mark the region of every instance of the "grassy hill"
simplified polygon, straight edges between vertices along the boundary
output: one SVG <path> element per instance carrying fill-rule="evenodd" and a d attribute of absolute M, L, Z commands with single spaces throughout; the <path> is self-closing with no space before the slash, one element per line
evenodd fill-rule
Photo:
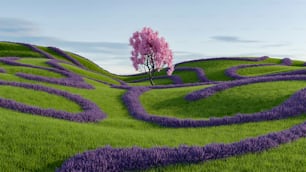
<path fill-rule="evenodd" d="M 139 170 L 144 171 L 240 171 L 306 171 L 306 114 L 306 90 L 306 68 L 303 61 L 265 57 L 251 58 L 244 57 L 232 58 L 204 59 L 185 62 L 176 65 L 176 69 L 172 77 L 167 77 L 164 69 L 154 79 L 156 86 L 151 87 L 146 74 L 125 75 L 117 75 L 103 69 L 84 57 L 53 47 L 44 47 L 21 43 L 0 42 L 0 163 L 0 171 L 68 171 L 74 169 L 109 171 Z"/>

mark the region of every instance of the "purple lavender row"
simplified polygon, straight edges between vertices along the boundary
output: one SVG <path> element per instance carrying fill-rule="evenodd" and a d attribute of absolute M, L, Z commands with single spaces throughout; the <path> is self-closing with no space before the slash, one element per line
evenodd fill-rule
<path fill-rule="evenodd" d="M 100 109 L 100 108 L 90 101 L 81 97 L 82 96 L 72 94 L 67 92 L 39 85 L 30 84 L 14 82 L 0 81 L 0 85 L 7 85 L 17 87 L 21 87 L 29 89 L 41 91 L 60 96 L 64 97 L 79 104 L 82 107 L 83 111 L 79 113 L 73 113 L 62 111 L 50 109 L 42 109 L 38 107 L 26 105 L 21 103 L 16 102 L 12 100 L 4 99 L 0 98 L 0 106 L 6 108 L 18 111 L 20 112 L 33 114 L 68 120 L 78 122 L 96 122 L 102 120 L 107 116 Z"/>
<path fill-rule="evenodd" d="M 306 80 L 306 75 L 283 75 L 285 76 L 279 75 L 275 75 L 277 76 L 273 76 L 253 77 L 244 79 L 221 83 L 217 85 L 200 90 L 195 91 L 189 94 L 184 98 L 189 101 L 193 101 L 208 97 L 216 93 L 217 92 L 225 90 L 233 87 L 250 84 L 255 83 L 266 82 L 281 81 L 300 80 Z"/>
<path fill-rule="evenodd" d="M 47 47 L 58 53 L 66 58 L 71 61 L 79 67 L 86 69 L 80 62 L 76 60 L 60 49 L 55 47 Z M 54 59 L 56 62 L 56 59 L 50 54 L 40 49 L 33 45 L 24 43 L 17 43 L 19 44 L 28 47 L 33 51 L 37 52 L 41 54 L 45 57 L 49 59 Z M 49 61 L 46 63 L 58 69 L 67 71 L 69 70 L 67 70 L 53 61 Z M 123 81 L 118 79 L 117 80 L 121 85 L 125 85 L 127 84 Z"/>
<path fill-rule="evenodd" d="M 17 43 L 24 46 L 25 46 L 29 48 L 33 51 L 38 53 L 49 59 L 54 59 L 54 57 L 50 54 L 40 49 L 33 45 L 24 43 Z"/>
<path fill-rule="evenodd" d="M 55 47 L 47 47 L 50 49 L 62 56 L 66 58 L 66 59 L 70 61 L 77 66 L 83 69 L 85 69 L 85 68 L 80 62 L 73 58 L 69 55 L 60 49 Z"/>
<path fill-rule="evenodd" d="M 80 76 L 76 74 L 71 72 L 60 65 L 58 63 L 59 61 L 55 59 L 47 61 L 47 65 L 48 64 L 53 67 L 60 70 L 65 71 L 66 71 L 72 75 L 76 78 L 78 77 L 82 80 L 80 81 L 83 81 L 82 77 L 80 77 Z M 106 82 L 102 81 L 87 77 L 89 79 L 97 81 L 108 85 L 113 85 Z M 123 81 L 118 79 L 116 79 L 112 78 L 117 81 L 122 85 L 126 85 L 128 84 Z M 86 70 L 88 69 L 83 69 Z"/>
<path fill-rule="evenodd" d="M 113 79 L 120 83 L 122 85 L 126 85 L 128 84 L 124 81 L 116 78 L 111 78 Z M 89 71 L 92 72 L 99 74 L 101 74 L 101 73 L 94 71 L 90 70 L 86 67 L 84 67 L 84 69 Z M 90 61 L 90 60 L 77 54 L 73 53 L 71 54 L 73 54 L 89 61 Z M 105 81 L 99 81 L 101 80 L 97 81 L 102 83 Z M 111 85 L 112 84 L 106 83 L 107 85 Z M 93 80 L 95 79 L 92 78 L 88 78 Z"/>
<path fill-rule="evenodd" d="M 5 69 L 1 68 L 0 69 L 0 73 L 6 73 Z"/>
<path fill-rule="evenodd" d="M 30 80 L 34 80 L 37 81 L 50 83 L 55 84 L 66 86 L 74 87 L 78 88 L 91 89 L 95 88 L 93 86 L 88 84 L 84 82 L 81 82 L 77 80 L 64 78 L 56 79 L 58 78 L 51 78 L 42 76 L 34 75 L 23 73 L 16 73 L 16 76 L 26 79 Z"/>
<path fill-rule="evenodd" d="M 58 64 L 59 61 L 57 59 L 53 59 L 46 62 L 46 63 L 51 66 L 57 69 L 64 71 L 70 71 Z"/>
<path fill-rule="evenodd" d="M 171 79 L 174 85 L 175 84 L 182 84 L 183 82 L 181 78 L 179 76 L 173 75 L 169 76 L 165 75 L 163 76 L 159 76 L 153 77 L 153 81 L 155 79 Z M 144 81 L 148 81 L 150 79 L 148 78 L 144 78 L 140 79 L 131 81 L 131 83 L 136 83 Z"/>
<path fill-rule="evenodd" d="M 173 117 L 167 117 L 152 115 L 147 113 L 144 108 L 141 104 L 139 100 L 139 96 L 150 89 L 147 87 L 131 87 L 123 96 L 123 100 L 129 112 L 134 118 L 148 122 L 154 123 L 166 127 L 172 127 L 176 128 L 187 127 L 204 127 L 226 125 L 237 124 L 251 122 L 258 122 L 262 121 L 275 120 L 287 118 L 299 115 L 306 112 L 306 106 L 303 105 L 306 103 L 306 88 L 296 93 L 280 105 L 275 107 L 270 110 L 249 114 L 243 114 L 239 113 L 233 116 L 228 116 L 220 118 L 211 118 L 207 120 L 180 119 Z M 306 79 L 305 75 L 303 79 Z"/>
<path fill-rule="evenodd" d="M 292 65 L 292 60 L 289 58 L 283 58 L 281 61 L 282 66 L 283 65 L 290 66 Z"/>
<path fill-rule="evenodd" d="M 241 57 L 223 57 L 211 58 L 201 59 L 186 61 L 179 63 L 175 64 L 177 65 L 175 66 L 184 64 L 188 63 L 201 62 L 206 61 L 221 60 L 230 60 L 245 61 L 255 61 L 253 62 L 261 61 L 265 60 L 269 58 L 268 56 L 264 56 L 255 58 Z"/>
<path fill-rule="evenodd" d="M 46 70 L 57 73 L 61 74 L 68 77 L 70 76 L 70 73 L 64 70 L 51 68 L 39 66 L 35 66 L 33 65 L 20 63 L 15 60 L 19 60 L 21 58 L 15 57 L 4 57 L 0 59 L 0 62 L 2 62 L 8 65 L 16 66 L 20 66 L 34 68 L 39 69 Z M 52 61 L 57 61 L 55 60 L 49 60 Z"/>
<path fill-rule="evenodd" d="M 116 78 L 112 78 L 115 80 L 121 84 L 119 85 L 125 86 L 129 85 L 124 81 Z M 111 85 L 112 85 L 112 84 L 111 83 Z"/>
<path fill-rule="evenodd" d="M 19 60 L 21 58 L 15 57 L 7 57 L 5 58 L 1 58 L 0 61 L 6 64 L 16 66 L 22 66 L 27 67 L 40 69 L 49 71 L 53 72 L 58 73 L 67 77 L 72 80 L 83 82 L 84 80 L 78 75 L 67 70 L 59 65 L 58 64 L 58 60 L 54 59 L 52 59 L 46 62 L 46 63 L 50 65 L 55 68 L 51 68 L 39 66 L 35 66 L 33 65 L 20 63 L 15 60 Z"/>
<path fill-rule="evenodd" d="M 74 156 L 67 160 L 62 164 L 61 168 L 56 170 L 58 172 L 85 171 L 118 172 L 139 170 L 143 170 L 154 167 L 158 167 L 177 164 L 188 163 L 197 163 L 236 156 L 251 153 L 255 153 L 265 151 L 277 147 L 282 144 L 289 143 L 298 139 L 306 137 L 306 124 L 305 122 L 289 129 L 256 137 L 246 139 L 230 144 L 210 144 L 202 147 L 194 146 L 181 146 L 176 148 L 164 147 L 142 148 L 138 147 L 126 148 L 113 148 L 109 146 L 103 147 L 92 151 L 88 151 Z"/>
<path fill-rule="evenodd" d="M 225 74 L 229 77 L 233 78 L 234 79 L 242 79 L 249 78 L 249 76 L 242 76 L 238 74 L 237 75 L 237 70 L 245 68 L 257 67 L 262 66 L 274 66 L 277 64 L 254 64 L 248 65 L 250 64 L 244 64 L 246 65 L 241 65 L 232 67 L 225 70 Z"/>
<path fill-rule="evenodd" d="M 82 64 L 78 61 L 66 53 L 62 50 L 58 48 L 54 47 L 47 47 L 59 54 L 67 59 L 79 67 L 85 70 L 87 70 L 87 68 Z M 66 69 L 56 63 L 52 63 L 52 61 L 48 61 L 50 62 L 46 62 L 50 65 L 54 67 L 62 70 L 66 70 Z M 121 85 L 127 85 L 127 83 L 121 80 L 117 79 L 114 80 L 118 81 Z M 104 83 L 109 84 L 107 83 L 102 81 L 100 82 Z M 91 72 L 93 72 L 92 70 Z"/>
<path fill-rule="evenodd" d="M 8 57 L 6 58 L 1 58 L 0 61 L 6 64 L 10 65 L 19 66 L 23 66 L 32 68 L 36 68 L 50 71 L 55 72 L 68 77 L 66 78 L 52 78 L 41 76 L 34 75 L 22 73 L 16 73 L 16 76 L 18 76 L 26 79 L 39 81 L 62 85 L 66 86 L 70 86 L 80 88 L 91 89 L 95 88 L 93 86 L 86 83 L 84 81 L 81 77 L 73 73 L 63 70 L 60 69 L 57 64 L 55 59 L 50 60 L 49 62 L 51 63 L 59 69 L 48 68 L 39 66 L 37 66 L 26 64 L 19 63 L 14 60 L 16 60 L 20 59 L 16 57 Z"/>
<path fill-rule="evenodd" d="M 206 77 L 204 72 L 202 68 L 196 67 L 176 67 L 175 70 L 178 71 L 194 71 L 197 75 L 199 81 L 202 82 L 209 82 L 210 80 Z"/>

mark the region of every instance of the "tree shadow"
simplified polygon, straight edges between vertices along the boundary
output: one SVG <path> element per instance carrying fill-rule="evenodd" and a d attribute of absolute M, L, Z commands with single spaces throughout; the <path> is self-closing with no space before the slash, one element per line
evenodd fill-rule
<path fill-rule="evenodd" d="M 50 163 L 43 167 L 39 169 L 33 171 L 36 172 L 53 172 L 58 168 L 60 168 L 62 164 L 65 160 L 59 160 L 55 161 L 51 163 Z"/>

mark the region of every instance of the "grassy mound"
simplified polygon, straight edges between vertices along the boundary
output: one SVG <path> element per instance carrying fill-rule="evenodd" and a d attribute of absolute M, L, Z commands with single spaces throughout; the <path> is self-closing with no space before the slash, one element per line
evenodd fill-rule
<path fill-rule="evenodd" d="M 89 60 L 71 52 L 62 51 L 85 67 L 81 68 L 66 57 L 54 51 L 48 47 L 36 46 L 41 50 L 50 54 L 53 59 L 49 59 L 25 46 L 17 43 L 0 42 L 0 57 L 22 57 L 15 62 L 35 66 L 40 68 L 17 66 L 1 63 L 0 68 L 5 70 L 0 75 L 0 80 L 4 81 L 30 84 L 58 90 L 82 98 L 82 104 L 77 104 L 74 100 L 39 90 L 0 85 L 0 102 L 7 99 L 44 109 L 52 109 L 65 112 L 76 113 L 86 111 L 88 102 L 93 104 L 107 116 L 95 122 L 77 122 L 22 112 L 0 106 L 0 138 L 1 142 L 0 151 L 0 169 L 7 171 L 54 171 L 62 166 L 65 161 L 79 153 L 103 147 L 109 145 L 116 148 L 130 148 L 135 146 L 144 148 L 161 147 L 175 148 L 181 145 L 192 146 L 203 146 L 214 143 L 220 143 L 229 144 L 246 139 L 286 130 L 306 121 L 306 114 L 300 114 L 286 119 L 207 127 L 187 128 L 176 128 L 166 127 L 136 119 L 130 112 L 122 97 L 127 93 L 127 87 L 148 86 L 147 75 L 142 74 L 123 76 L 116 75 L 101 68 Z M 175 88 L 154 88 L 142 94 L 139 100 L 145 111 L 150 114 L 165 117 L 174 117 L 180 119 L 205 119 L 232 116 L 238 113 L 251 113 L 264 111 L 275 107 L 284 102 L 298 91 L 306 87 L 306 81 L 281 81 L 249 84 L 228 89 L 197 101 L 188 101 L 184 98 L 188 93 L 218 84 L 212 82 L 208 84 L 201 79 L 200 74 L 204 75 L 211 81 L 220 81 L 229 82 L 233 79 L 224 74 L 227 69 L 236 66 L 248 64 L 274 64 L 278 66 L 261 66 L 237 70 L 238 74 L 246 76 L 260 76 L 304 69 L 303 62 L 293 60 L 291 66 L 281 65 L 281 60 L 276 58 L 269 58 L 261 61 L 230 60 L 207 60 L 182 63 L 176 66 L 177 70 L 172 74 L 182 79 L 183 84 L 172 85 L 173 81 L 168 78 L 160 78 L 155 80 L 156 84 Z M 147 171 L 275 171 L 303 171 L 305 160 L 305 138 L 301 138 L 296 141 L 280 145 L 262 152 L 251 153 L 227 158 L 202 162 L 195 164 L 188 163 L 174 164 L 163 167 L 152 167 Z M 61 80 L 61 82 L 44 82 L 37 80 L 20 77 L 15 73 L 21 73 Z M 155 76 L 166 76 L 165 69 Z M 89 114 L 84 113 L 82 119 L 92 118 Z M 185 70 L 178 70 L 184 66 Z M 193 68 L 186 71 L 186 67 Z"/>

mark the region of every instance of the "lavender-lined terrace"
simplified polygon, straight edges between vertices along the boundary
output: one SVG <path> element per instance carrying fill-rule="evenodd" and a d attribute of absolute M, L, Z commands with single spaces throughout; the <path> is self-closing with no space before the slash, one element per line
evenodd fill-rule
<path fill-rule="evenodd" d="M 178 128 L 183 127 L 202 127 L 215 126 L 237 124 L 251 122 L 256 122 L 272 120 L 282 119 L 291 117 L 299 115 L 306 112 L 306 106 L 303 105 L 306 104 L 306 89 L 302 89 L 296 93 L 280 105 L 275 107 L 270 110 L 249 114 L 242 114 L 240 113 L 233 116 L 228 116 L 221 118 L 211 118 L 207 120 L 180 119 L 172 117 L 166 117 L 149 114 L 146 111 L 139 101 L 139 96 L 151 88 L 145 87 L 132 87 L 123 95 L 123 100 L 130 113 L 134 118 L 148 122 L 151 122 L 162 126 Z M 305 80 L 306 76 L 295 79 L 297 80 Z M 213 88 L 209 87 L 205 89 Z"/>
<path fill-rule="evenodd" d="M 83 110 L 82 112 L 78 113 L 73 113 L 61 111 L 50 109 L 42 109 L 38 107 L 24 104 L 16 102 L 12 100 L 0 98 L 0 105 L 1 107 L 10 109 L 25 113 L 37 115 L 45 116 L 73 121 L 80 122 L 96 122 L 102 120 L 107 116 L 100 110 L 100 108 L 90 101 L 81 97 L 82 96 L 72 94 L 67 92 L 39 85 L 29 84 L 24 83 L 12 82 L 0 81 L 0 85 L 7 85 L 15 87 L 21 87 L 34 90 L 41 91 L 60 96 L 64 97 L 79 104 Z"/>
<path fill-rule="evenodd" d="M 47 47 L 49 48 L 60 55 L 64 57 L 68 60 L 72 62 L 74 64 L 83 69 L 85 69 L 85 68 L 80 62 L 73 58 L 69 55 L 60 49 L 55 47 Z"/>
<path fill-rule="evenodd" d="M 73 156 L 64 162 L 57 172 L 72 171 L 108 171 L 112 172 L 145 170 L 154 167 L 173 165 L 180 163 L 198 163 L 241 155 L 251 153 L 261 152 L 306 137 L 306 121 L 287 129 L 251 138 L 247 138 L 237 142 L 225 144 L 219 143 L 197 146 L 161 147 L 143 148 L 139 147 L 121 148 L 114 148 L 110 146 L 105 146 L 94 150 L 90 150 Z M 216 93 L 231 88 L 256 83 L 280 81 L 302 80 L 306 82 L 306 70 L 303 69 L 289 72 L 285 72 L 257 77 L 245 77 L 237 74 L 237 70 L 242 68 L 274 65 L 276 64 L 254 64 L 250 65 L 242 65 L 233 67 L 226 70 L 226 75 L 238 80 L 231 81 L 217 82 L 210 81 L 206 76 L 203 69 L 196 67 L 177 67 L 176 71 L 191 71 L 196 72 L 199 82 L 195 83 L 188 83 L 184 84 L 182 80 L 179 76 L 163 76 L 155 77 L 155 79 L 160 79 L 167 78 L 172 80 L 174 84 L 166 85 L 159 85 L 144 87 L 133 87 L 118 79 L 114 79 L 121 83 L 121 85 L 115 85 L 86 76 L 91 79 L 118 89 L 127 89 L 122 98 L 124 104 L 131 116 L 136 119 L 166 127 L 179 128 L 186 127 L 206 127 L 247 123 L 283 119 L 301 115 L 306 112 L 306 88 L 299 90 L 282 103 L 268 110 L 247 114 L 240 113 L 229 116 L 218 118 L 213 117 L 207 120 L 182 119 L 151 114 L 147 112 L 140 102 L 139 97 L 146 92 L 155 89 L 172 88 L 212 84 L 213 86 L 193 92 L 185 96 L 186 101 L 194 101 L 206 98 Z M 97 122 L 106 118 L 106 114 L 94 103 L 80 96 L 64 91 L 39 85 L 4 81 L 0 81 L 0 85 L 6 85 L 14 87 L 19 87 L 48 93 L 63 97 L 78 104 L 83 110 L 78 113 L 74 113 L 51 109 L 46 109 L 21 103 L 8 99 L 0 98 L 0 107 L 24 113 L 61 119 L 78 122 Z M 51 68 L 19 63 L 17 57 L 0 58 L 0 62 L 10 65 L 27 67 L 41 69 L 61 74 L 67 78 L 51 78 L 29 74 L 21 73 L 16 73 L 17 76 L 27 79 L 81 88 L 92 89 L 92 85 L 86 83 L 81 76 L 66 69 L 58 63 L 69 63 L 57 60 L 50 54 L 33 45 L 27 44 L 21 44 L 51 60 L 47 62 Z M 216 60 L 258 61 L 262 61 L 270 57 L 264 56 L 256 58 L 218 58 L 194 60 L 180 63 L 177 65 L 193 62 L 198 62 Z M 81 63 L 60 49 L 53 47 L 48 47 L 74 64 L 78 67 L 88 70 Z M 281 63 L 288 66 L 293 64 L 290 58 L 284 58 Z M 79 145 L 75 145 L 74 152 L 80 152 Z M 97 144 L 88 144 L 83 146 L 93 147 Z M 135 82 L 147 80 L 146 78 Z M 0 73 L 5 71 L 0 68 Z M 109 95 L 121 95 L 119 94 L 106 94 Z M 89 90 L 82 91 L 89 93 Z M 118 105 L 122 102 L 118 101 Z M 107 103 L 102 106 L 108 105 Z"/>
<path fill-rule="evenodd" d="M 54 57 L 50 54 L 38 48 L 34 45 L 23 43 L 18 43 L 21 45 L 25 46 L 29 48 L 33 51 L 38 53 L 49 59 L 54 59 Z"/>
<path fill-rule="evenodd" d="M 79 82 L 81 81 L 77 80 L 69 78 L 52 78 L 41 76 L 29 74 L 21 73 L 16 73 L 16 76 L 26 79 L 31 80 L 37 81 L 44 82 L 61 85 L 66 86 L 74 87 L 78 88 L 91 89 L 95 88 L 93 86 L 88 84 L 84 82 Z"/>
<path fill-rule="evenodd" d="M 181 146 L 176 148 L 164 147 L 142 148 L 138 147 L 128 148 L 113 148 L 108 146 L 76 155 L 67 160 L 57 171 L 61 172 L 77 170 L 86 171 L 125 171 L 142 170 L 154 167 L 164 166 L 182 163 L 196 163 L 235 156 L 250 153 L 261 152 L 298 139 L 306 136 L 306 121 L 289 129 L 252 138 L 245 139 L 231 144 L 210 144 L 202 147 L 196 146 Z M 270 120 L 286 118 L 299 115 L 306 112 L 306 89 L 302 89 L 293 95 L 282 104 L 268 111 L 251 114 L 239 114 L 232 117 L 216 118 L 205 121 L 212 124 L 208 126 L 231 124 L 245 122 L 255 122 L 265 120 Z M 138 98 L 143 93 L 151 89 L 147 87 L 129 87 L 128 92 L 122 97 L 131 115 L 138 119 L 150 122 L 154 122 L 164 126 L 178 127 L 178 125 L 191 127 L 189 120 L 179 120 L 172 118 L 149 115 L 141 105 Z M 219 85 L 230 83 L 229 86 L 234 86 L 252 83 L 263 82 L 269 82 L 272 77 L 264 77 L 266 78 L 249 79 L 242 80 L 236 83 L 228 82 L 222 83 Z M 295 76 L 279 76 L 273 81 L 280 80 L 306 80 L 306 76 L 297 75 Z"/>
<path fill-rule="evenodd" d="M 59 61 L 55 59 L 53 59 L 46 62 L 46 63 L 51 66 L 57 69 L 65 71 L 69 71 L 57 63 L 59 62 Z"/>
<path fill-rule="evenodd" d="M 1 58 L 0 61 L 6 64 L 16 66 L 21 66 L 46 70 L 64 75 L 67 78 L 52 78 L 41 76 L 29 74 L 21 73 L 16 73 L 16 76 L 18 76 L 26 79 L 38 81 L 45 82 L 62 85 L 67 86 L 77 87 L 78 88 L 93 89 L 94 87 L 84 82 L 83 78 L 76 74 L 68 71 L 69 70 L 63 70 L 64 68 L 57 64 L 58 62 L 57 60 L 53 59 L 47 62 L 48 63 L 49 62 L 55 69 L 54 68 L 50 68 L 25 64 L 20 63 L 16 61 L 16 60 L 20 59 L 17 57 L 8 57 L 4 58 Z"/>
<path fill-rule="evenodd" d="M 2 62 L 8 65 L 16 66 L 20 66 L 32 68 L 40 69 L 49 71 L 61 74 L 68 77 L 72 75 L 76 75 L 75 74 L 71 74 L 71 73 L 66 71 L 66 70 L 61 69 L 57 69 L 60 68 L 58 66 L 60 65 L 56 65 L 56 67 L 55 68 L 51 68 L 39 66 L 29 65 L 31 64 L 24 64 L 16 61 L 20 59 L 19 57 L 2 57 L 4 58 L 0 58 L 0 62 Z M 53 60 L 53 59 L 47 62 L 47 63 L 51 61 L 53 61 L 50 63 L 53 63 L 53 67 L 54 67 L 56 63 L 57 64 L 57 60 Z"/>

